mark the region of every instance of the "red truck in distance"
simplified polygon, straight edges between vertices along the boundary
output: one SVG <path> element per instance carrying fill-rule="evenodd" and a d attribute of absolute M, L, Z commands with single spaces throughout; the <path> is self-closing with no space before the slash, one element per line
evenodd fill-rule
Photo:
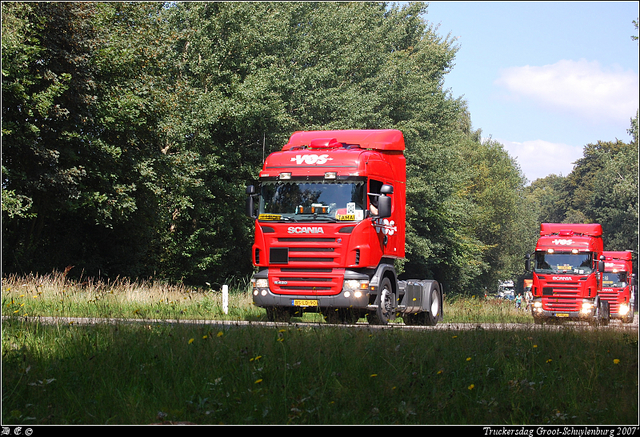
<path fill-rule="evenodd" d="M 603 250 L 602 229 L 601 224 L 577 224 L 541 223 L 540 236 L 537 242 L 532 267 L 529 253 L 526 257 L 526 270 L 530 271 L 533 266 L 533 276 L 532 293 L 533 297 L 532 314 L 535 323 L 540 324 L 546 321 L 586 320 L 594 324 L 608 324 L 610 317 L 609 302 L 602 298 L 602 273 L 604 269 L 604 262 L 601 258 Z"/>
<path fill-rule="evenodd" d="M 435 325 L 442 317 L 442 289 L 436 280 L 398 280 L 393 261 L 405 257 L 406 164 L 404 154 L 405 144 L 402 132 L 394 129 L 367 130 L 300 131 L 292 134 L 287 144 L 266 158 L 259 176 L 259 186 L 247 186 L 247 213 L 255 222 L 255 238 L 252 250 L 253 263 L 258 271 L 252 276 L 253 299 L 255 305 L 266 309 L 270 321 L 285 321 L 306 311 L 321 313 L 329 323 L 354 323 L 363 316 L 372 324 L 384 324 L 400 315 L 406 324 Z"/>
<path fill-rule="evenodd" d="M 636 276 L 633 272 L 632 265 L 632 251 L 604 251 L 603 254 L 605 258 L 605 269 L 603 275 L 602 299 L 606 300 L 609 304 L 612 318 L 620 319 L 624 323 L 629 323 L 633 322 L 634 316 L 634 311 L 636 280 Z"/>

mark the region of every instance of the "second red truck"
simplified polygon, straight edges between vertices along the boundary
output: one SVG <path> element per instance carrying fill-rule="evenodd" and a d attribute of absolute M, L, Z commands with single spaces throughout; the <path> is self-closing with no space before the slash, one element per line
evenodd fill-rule
<path fill-rule="evenodd" d="M 612 318 L 620 319 L 624 323 L 629 323 L 633 322 L 634 316 L 636 277 L 632 270 L 632 258 L 633 252 L 629 251 L 603 251 L 605 267 L 603 275 L 602 298 L 609 303 Z"/>
<path fill-rule="evenodd" d="M 602 228 L 600 224 L 583 224 L 541 223 L 540 234 L 537 242 L 532 267 L 530 255 L 526 255 L 526 271 L 533 269 L 532 292 L 533 296 L 532 313 L 535 323 L 541 324 L 545 321 L 586 320 L 594 324 L 608 324 L 610 319 L 610 302 L 602 297 L 604 262 L 601 258 L 603 251 Z"/>

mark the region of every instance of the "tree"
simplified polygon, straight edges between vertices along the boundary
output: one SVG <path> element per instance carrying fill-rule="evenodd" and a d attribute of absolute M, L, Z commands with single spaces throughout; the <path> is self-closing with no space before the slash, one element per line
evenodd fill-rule
<path fill-rule="evenodd" d="M 3 255 L 3 266 L 12 264 L 19 266 L 35 265 L 52 262 L 44 248 L 56 242 L 58 224 L 67 210 L 76 206 L 81 196 L 80 186 L 86 174 L 81 151 L 90 136 L 94 85 L 90 60 L 93 47 L 93 30 L 90 21 L 95 5 L 87 3 L 3 3 L 2 75 L 3 87 L 3 201 L 3 231 L 3 246 L 12 248 Z"/>
<path fill-rule="evenodd" d="M 407 275 L 434 277 L 446 283 L 449 291 L 470 291 L 479 278 L 487 283 L 498 274 L 513 272 L 521 243 L 513 239 L 527 220 L 513 212 L 524 208 L 520 172 L 497 143 L 480 141 L 480 130 L 473 131 L 466 103 L 444 89 L 444 77 L 452 69 L 457 47 L 424 20 L 426 4 L 389 5 L 385 3 L 244 3 L 3 3 L 3 242 L 5 271 L 41 271 L 73 265 L 90 275 L 154 276 L 192 284 L 247 276 L 251 270 L 252 222 L 244 216 L 245 186 L 255 180 L 265 154 L 280 148 L 294 130 L 392 128 L 404 131 L 407 147 L 407 259 L 398 265 Z"/>
<path fill-rule="evenodd" d="M 469 197 L 475 208 L 470 215 L 475 237 L 483 243 L 482 260 L 485 267 L 483 272 L 476 280 L 476 286 L 492 289 L 496 286 L 498 280 L 512 279 L 521 274 L 523 269 L 522 258 L 527 251 L 532 239 L 531 227 L 535 226 L 534 213 L 529 207 L 524 192 L 525 178 L 515 160 L 509 156 L 500 143 L 489 139 L 466 149 L 465 160 L 471 163 L 469 170 L 471 174 L 468 190 Z"/>

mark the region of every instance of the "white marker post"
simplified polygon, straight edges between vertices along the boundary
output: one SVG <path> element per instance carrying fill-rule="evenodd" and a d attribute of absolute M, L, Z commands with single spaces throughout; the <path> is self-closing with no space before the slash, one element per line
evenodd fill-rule
<path fill-rule="evenodd" d="M 227 285 L 223 285 L 222 292 L 222 302 L 223 310 L 224 314 L 228 314 L 228 287 Z"/>

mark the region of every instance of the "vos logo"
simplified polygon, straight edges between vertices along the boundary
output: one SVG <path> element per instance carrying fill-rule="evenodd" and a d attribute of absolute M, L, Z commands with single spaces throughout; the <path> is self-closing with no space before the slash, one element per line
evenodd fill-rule
<path fill-rule="evenodd" d="M 573 240 L 569 239 L 555 239 L 551 242 L 557 245 L 569 245 L 573 244 Z"/>
<path fill-rule="evenodd" d="M 309 154 L 305 155 L 297 155 L 293 158 L 291 158 L 291 162 L 295 162 L 298 165 L 303 164 L 314 165 L 312 164 L 323 165 L 328 161 L 333 160 L 328 154 L 319 155 L 313 154 Z"/>

